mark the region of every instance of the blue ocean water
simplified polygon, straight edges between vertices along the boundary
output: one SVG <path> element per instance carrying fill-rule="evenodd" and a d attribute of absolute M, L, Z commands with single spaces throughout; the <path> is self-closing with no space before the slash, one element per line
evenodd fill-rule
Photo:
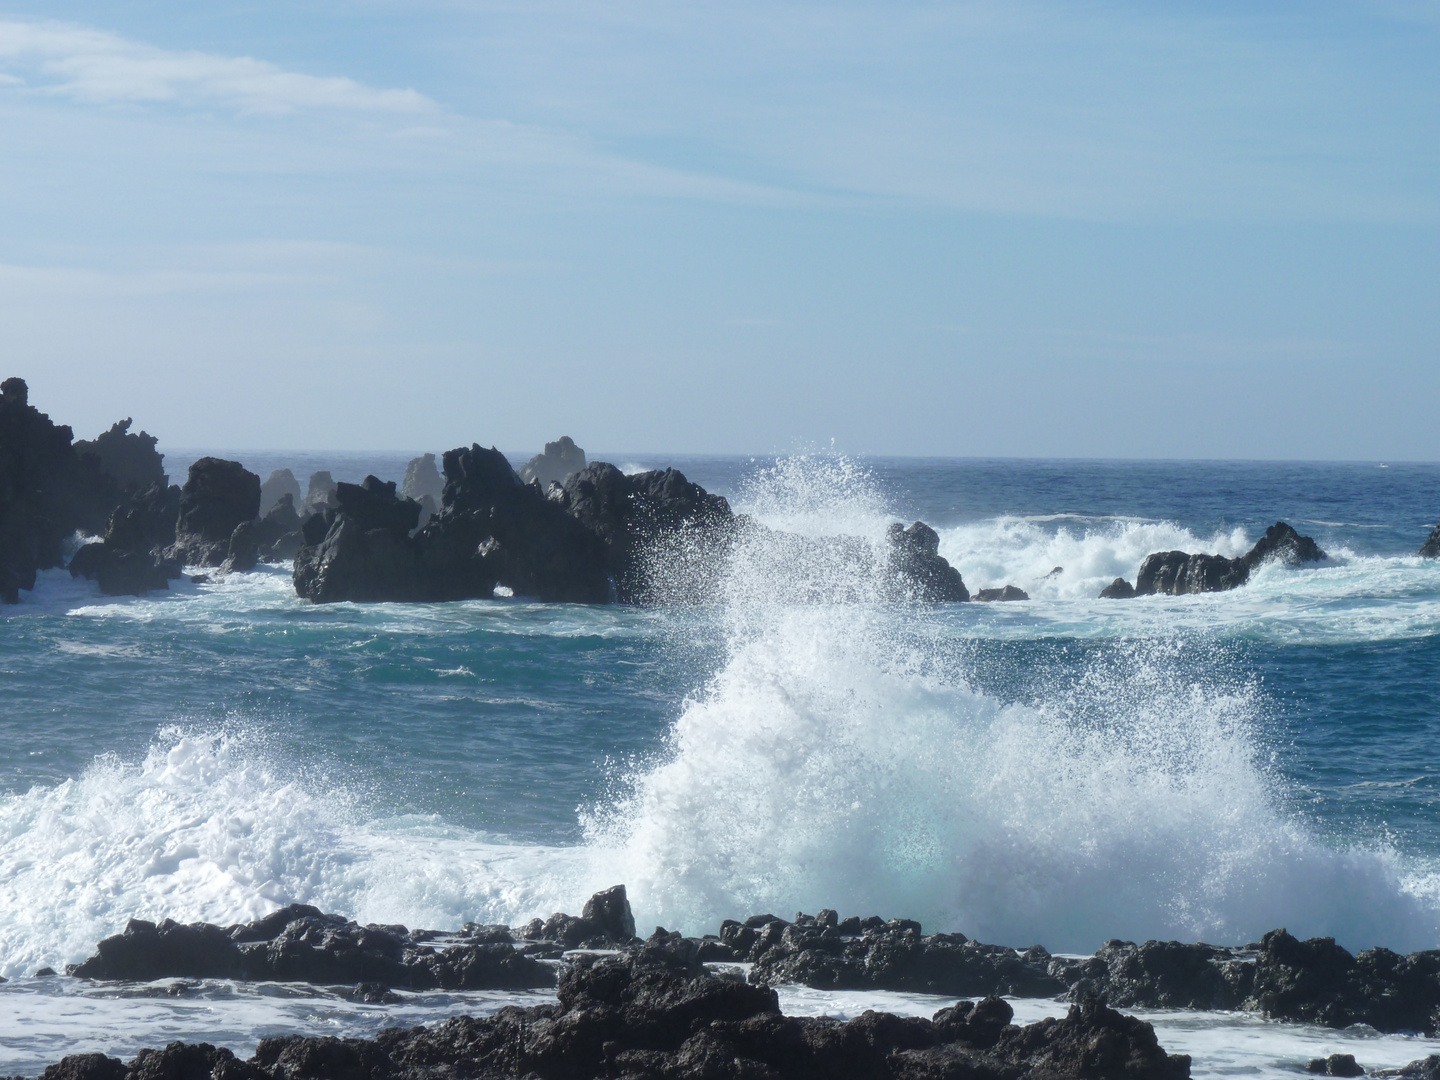
<path fill-rule="evenodd" d="M 137 599 L 107 599 L 58 570 L 0 619 L 0 972 L 11 977 L 81 959 L 133 915 L 230 922 L 296 899 L 366 920 L 444 927 L 575 910 L 594 888 L 627 881 L 641 922 L 711 933 L 722 917 L 821 908 L 904 916 L 1007 944 L 1086 952 L 1111 936 L 1245 942 L 1274 926 L 1406 949 L 1440 945 L 1440 565 L 1414 556 L 1440 511 L 1440 466 L 1413 464 L 1195 463 L 847 459 L 823 454 L 774 459 L 591 454 L 631 469 L 672 464 L 766 524 L 813 535 L 880 536 L 889 521 L 927 520 L 971 589 L 1015 583 L 1029 603 L 898 608 L 760 541 L 735 555 L 709 605 L 643 609 L 532 604 L 521 597 L 438 605 L 307 605 L 279 567 Z M 1242 591 L 1208 596 L 1099 601 L 1099 590 L 1157 549 L 1242 553 L 1279 518 L 1317 539 L 1332 557 L 1318 568 L 1264 567 Z M 401 478 L 408 455 L 236 453 L 251 470 Z M 166 463 L 175 476 L 201 451 L 171 452 Z"/>

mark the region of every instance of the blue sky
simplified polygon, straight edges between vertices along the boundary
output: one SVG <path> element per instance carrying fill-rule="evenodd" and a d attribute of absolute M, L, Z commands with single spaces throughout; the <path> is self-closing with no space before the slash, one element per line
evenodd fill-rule
<path fill-rule="evenodd" d="M 569 432 L 584 446 L 642 451 L 769 452 L 821 444 L 863 454 L 1435 459 L 1440 375 L 1440 4 L 1386 0 L 1263 4 L 985 3 L 333 2 L 216 4 L 52 2 L 0 11 L 0 339 L 6 371 L 29 379 L 34 401 L 87 437 L 127 414 L 171 446 L 418 449 L 481 441 L 519 449 Z"/>

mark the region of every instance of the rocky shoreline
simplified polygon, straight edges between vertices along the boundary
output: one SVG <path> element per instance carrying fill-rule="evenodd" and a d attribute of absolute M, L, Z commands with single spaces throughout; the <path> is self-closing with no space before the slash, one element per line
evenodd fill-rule
<path fill-rule="evenodd" d="M 144 1052 L 129 1065 L 97 1055 L 68 1058 L 45 1072 L 46 1080 L 150 1080 L 161 1067 L 222 1080 L 306 1080 L 311 1077 L 532 1076 L 1181 1077 L 1188 1076 L 1189 1059 L 1163 1053 L 1149 1024 L 1113 1011 L 1128 1008 L 1247 1011 L 1275 1020 L 1440 1036 L 1440 950 L 1401 955 L 1379 947 L 1353 955 L 1325 937 L 1302 941 L 1279 929 L 1246 946 L 1111 941 L 1088 958 L 1056 957 L 1038 945 L 1023 950 L 980 943 L 958 933 L 925 934 L 911 919 L 841 918 L 830 909 L 788 920 L 767 914 L 723 922 L 717 934 L 695 938 L 660 928 L 640 939 L 623 885 L 592 896 L 579 917 L 560 914 L 519 927 L 468 924 L 454 933 L 355 923 L 301 904 L 286 907 L 257 922 L 228 926 L 135 920 L 67 974 L 92 980 L 231 979 L 350 987 L 345 996 L 374 1003 L 394 1000 L 393 990 L 557 990 L 560 1004 L 506 1009 L 487 1019 L 454 1019 L 435 1028 L 383 1032 L 376 1040 L 266 1039 L 249 1062 L 204 1044 Z M 870 1012 L 849 1022 L 780 1016 L 773 988 L 787 983 L 827 990 L 905 991 L 962 999 L 926 1021 Z M 1066 1018 L 1017 1028 L 1002 995 L 1051 998 L 1071 1004 Z M 1313 1063 L 1325 1075 L 1361 1075 L 1342 1059 Z M 1416 1062 L 1403 1076 L 1440 1077 L 1439 1063 Z"/>

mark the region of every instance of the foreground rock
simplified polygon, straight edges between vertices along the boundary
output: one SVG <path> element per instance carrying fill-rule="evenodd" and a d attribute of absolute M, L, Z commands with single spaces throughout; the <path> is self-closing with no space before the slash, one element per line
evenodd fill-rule
<path fill-rule="evenodd" d="M 545 491 L 553 483 L 564 484 L 569 476 L 587 467 L 586 453 L 567 435 L 554 442 L 546 443 L 542 454 L 534 456 L 517 472 L 524 483 L 536 483 Z"/>
<path fill-rule="evenodd" d="M 616 956 L 581 956 L 561 972 L 555 1005 L 504 1009 L 489 1018 L 456 1017 L 434 1028 L 382 1031 L 375 1040 L 291 1037 L 264 1039 L 249 1062 L 205 1044 L 144 1052 L 128 1065 L 96 1054 L 68 1058 L 45 1073 L 45 1080 L 142 1080 L 163 1076 L 206 1076 L 224 1080 L 314 1080 L 450 1077 L 586 1080 L 600 1077 L 812 1078 L 823 1080 L 950 1077 L 977 1080 L 1106 1077 L 1116 1080 L 1181 1080 L 1189 1075 L 1189 1057 L 1165 1054 L 1150 1025 L 1114 1012 L 1095 1000 L 1071 1008 L 1068 1016 L 1020 1028 L 1011 1024 L 1012 1010 L 1003 1000 L 962 1001 L 927 1020 L 870 1012 L 850 1021 L 783 1016 L 774 990 L 716 976 L 704 969 L 683 940 L 660 933 Z"/>
<path fill-rule="evenodd" d="M 168 588 L 169 581 L 180 576 L 183 566 L 168 553 L 175 543 L 181 488 L 157 483 L 130 498 L 113 512 L 101 542 L 89 544 L 79 549 L 68 565 L 71 575 L 96 581 L 102 593 L 109 595 L 142 595 L 149 591 Z"/>
<path fill-rule="evenodd" d="M 1127 583 L 1119 578 L 1101 594 L 1108 598 L 1123 598 L 1127 595 L 1179 595 L 1230 590 L 1246 584 L 1255 568 L 1270 560 L 1278 560 L 1293 566 L 1325 560 L 1327 556 L 1311 538 L 1302 536 L 1286 523 L 1276 522 L 1247 554 L 1234 559 L 1219 555 L 1191 554 L 1179 551 L 1159 552 L 1149 555 L 1142 564 L 1132 593 L 1126 594 Z"/>

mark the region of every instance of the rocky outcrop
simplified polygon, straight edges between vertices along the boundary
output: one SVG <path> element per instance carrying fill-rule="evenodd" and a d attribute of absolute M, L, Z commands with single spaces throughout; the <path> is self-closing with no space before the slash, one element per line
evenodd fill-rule
<path fill-rule="evenodd" d="M 1104 588 L 1100 594 L 1099 598 L 1106 599 L 1127 599 L 1136 596 L 1136 590 L 1125 578 L 1117 577 L 1112 583 Z"/>
<path fill-rule="evenodd" d="M 409 461 L 401 491 L 403 497 L 413 499 L 420 504 L 420 513 L 416 528 L 423 528 L 438 512 L 442 503 L 444 482 L 436 466 L 434 453 L 428 453 Z"/>
<path fill-rule="evenodd" d="M 260 502 L 258 513 L 261 518 L 266 517 L 287 495 L 290 499 L 292 510 L 301 503 L 302 495 L 299 483 L 290 469 L 284 468 L 272 471 L 269 477 L 260 486 Z"/>
<path fill-rule="evenodd" d="M 283 562 L 292 560 L 303 545 L 302 522 L 295 506 L 295 496 L 287 490 L 259 521 L 256 526 L 260 561 L 271 562 Z"/>
<path fill-rule="evenodd" d="M 523 483 L 537 483 L 543 490 L 547 490 L 552 483 L 563 484 L 569 476 L 586 468 L 587 462 L 585 452 L 573 442 L 570 436 L 565 435 L 555 442 L 546 443 L 543 453 L 532 458 L 517 471 Z"/>
<path fill-rule="evenodd" d="M 163 455 L 156 451 L 157 438 L 143 431 L 131 434 L 132 417 L 115 423 L 110 429 L 91 441 L 79 440 L 74 443 L 76 453 L 82 458 L 93 457 L 100 472 L 114 479 L 123 493 L 132 494 L 145 490 L 155 485 L 167 485 L 167 478 L 163 466 Z"/>
<path fill-rule="evenodd" d="M 307 492 L 301 512 L 302 517 L 312 513 L 323 513 L 326 509 L 334 509 L 337 484 L 328 470 L 314 472 L 309 479 Z"/>
<path fill-rule="evenodd" d="M 1207 1009 L 1247 1009 L 1273 1019 L 1321 1024 L 1335 1029 L 1364 1023 L 1384 1032 L 1414 1031 L 1440 1035 L 1440 950 L 1401 955 L 1379 947 L 1353 955 L 1327 937 L 1300 941 L 1282 929 L 1269 932 L 1257 944 L 1243 948 L 1218 948 L 1202 944 L 1109 942 L 1091 958 L 1051 962 L 1050 972 L 1068 984 L 1072 1000 L 1099 994 L 1114 1006 Z"/>
<path fill-rule="evenodd" d="M 766 985 L 797 983 L 821 989 L 879 989 L 961 996 L 1004 994 L 1051 997 L 1064 991 L 1065 983 L 1048 972 L 1050 954 L 1037 947 L 1023 953 L 1001 946 L 982 945 L 959 934 L 922 935 L 920 924 L 910 920 L 883 920 L 878 917 L 839 919 L 835 911 L 823 910 L 817 916 L 799 915 L 793 924 L 772 915 L 753 916 L 743 923 L 728 921 L 720 928 L 720 942 L 732 950 L 738 959 L 752 962 L 750 981 Z"/>
<path fill-rule="evenodd" d="M 1436 526 L 1417 553 L 1421 558 L 1434 559 L 1440 558 L 1440 525 Z"/>
<path fill-rule="evenodd" d="M 157 483 L 130 498 L 113 512 L 101 542 L 89 544 L 79 549 L 69 563 L 70 575 L 96 581 L 102 593 L 109 595 L 142 595 L 149 591 L 168 588 L 168 582 L 181 575 L 182 565 L 166 553 L 175 543 L 181 488 Z"/>
<path fill-rule="evenodd" d="M 188 478 L 180 493 L 175 542 L 167 556 L 185 565 L 243 570 L 252 569 L 258 556 L 258 544 L 253 525 L 259 511 L 261 483 L 257 475 L 248 471 L 238 462 L 205 456 L 190 466 Z"/>
<path fill-rule="evenodd" d="M 76 454 L 71 428 L 53 423 L 50 417 L 29 404 L 27 383 L 17 377 L 0 382 L 0 600 L 16 604 L 21 590 L 33 589 L 38 571 L 63 565 L 65 543 L 77 530 L 93 534 L 104 531 L 109 516 L 124 495 L 119 481 L 101 470 L 98 456 Z"/>
<path fill-rule="evenodd" d="M 150 1076 L 208 1076 L 220 1080 L 406 1080 L 442 1076 L 576 1080 L 606 1077 L 786 1078 L 790 1080 L 917 1080 L 946 1077 L 974 1080 L 1063 1080 L 1070 1077 L 1106 1077 L 1115 1080 L 1181 1080 L 1189 1075 L 1189 1058 L 1163 1052 L 1150 1025 L 1114 1012 L 1095 1000 L 1072 1008 L 1067 1016 L 1022 1028 L 1010 1024 L 1013 1014 L 1004 1000 L 962 1001 L 927 1020 L 870 1012 L 849 1021 L 783 1016 L 774 990 L 707 972 L 685 941 L 658 934 L 615 955 L 578 956 L 560 972 L 556 1004 L 504 1009 L 489 1018 L 456 1017 L 433 1028 L 385 1029 L 374 1040 L 286 1037 L 264 1039 L 248 1062 L 204 1044 L 144 1052 L 128 1065 L 97 1055 L 69 1057 L 45 1073 L 45 1080 L 150 1080 Z"/>
<path fill-rule="evenodd" d="M 979 590 L 971 596 L 973 600 L 985 602 L 1004 602 L 1029 600 L 1030 598 L 1026 592 L 1013 585 L 1007 585 L 1002 588 L 989 588 Z"/>
<path fill-rule="evenodd" d="M 615 587 L 616 599 L 626 603 L 645 602 L 655 599 L 653 588 L 656 566 L 647 561 L 658 538 L 666 537 L 670 550 L 655 552 L 662 559 L 673 555 L 697 566 L 717 562 L 733 535 L 734 516 L 726 500 L 687 480 L 683 473 L 675 469 L 655 470 L 627 476 L 610 463 L 594 462 L 567 477 L 562 487 L 550 490 L 551 501 L 603 543 L 604 570 Z"/>
<path fill-rule="evenodd" d="M 938 554 L 939 538 L 934 529 L 922 522 L 917 521 L 907 528 L 898 523 L 890 524 L 886 536 L 890 549 L 891 567 L 909 598 L 921 603 L 962 602 L 972 599 L 959 572 Z"/>
<path fill-rule="evenodd" d="M 1311 538 L 1302 536 L 1286 523 L 1276 522 L 1246 555 L 1233 559 L 1218 555 L 1191 554 L 1178 551 L 1160 552 L 1149 555 L 1141 566 L 1134 588 L 1134 595 L 1168 594 L 1177 595 L 1230 590 L 1246 584 L 1255 568 L 1267 561 L 1278 560 L 1293 565 L 1322 561 L 1327 556 Z"/>
<path fill-rule="evenodd" d="M 394 486 L 369 476 L 363 485 L 338 485 L 335 509 L 305 524 L 305 544 L 295 558 L 296 593 L 320 603 L 341 600 L 447 600 L 489 598 L 499 584 L 518 594 L 547 601 L 604 602 L 610 598 L 602 541 L 531 485 L 523 484 L 497 449 L 485 450 L 477 445 L 444 454 L 445 485 L 443 509 L 424 529 L 412 536 L 420 511 L 418 502 L 397 497 Z"/>

